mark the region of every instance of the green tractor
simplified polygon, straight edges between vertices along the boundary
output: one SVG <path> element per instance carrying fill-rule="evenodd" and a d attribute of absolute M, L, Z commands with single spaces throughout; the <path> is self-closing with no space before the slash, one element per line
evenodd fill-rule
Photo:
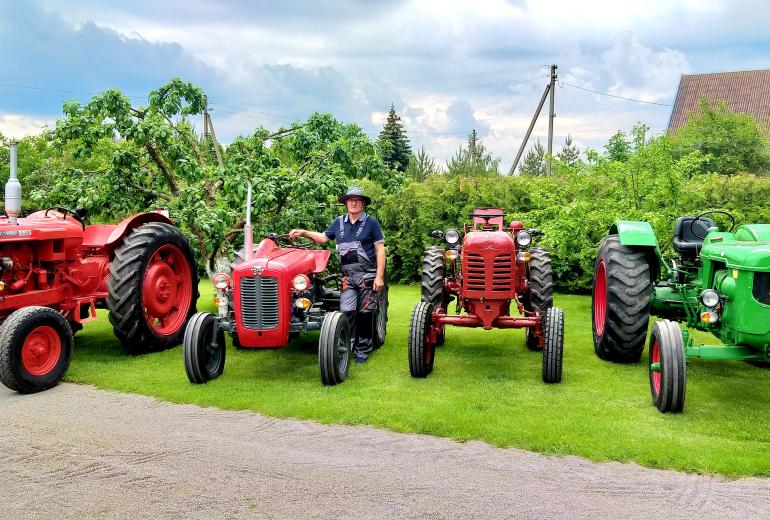
<path fill-rule="evenodd" d="M 593 297 L 593 335 L 595 352 L 601 359 L 623 363 L 639 362 L 645 345 L 650 314 L 663 318 L 655 322 L 649 343 L 649 379 L 653 402 L 662 413 L 683 411 L 685 398 L 686 363 L 695 357 L 710 360 L 738 360 L 762 364 L 770 363 L 770 224 L 741 225 L 735 231 L 735 218 L 725 211 L 708 211 L 699 215 L 680 217 L 676 222 L 672 244 L 678 258 L 668 262 L 663 258 L 653 229 L 648 222 L 617 221 L 600 244 L 595 266 Z M 712 332 L 721 341 L 721 345 L 697 344 L 688 329 Z M 718 213 L 729 225 L 727 231 L 720 231 L 713 219 Z M 683 331 L 678 322 L 686 323 Z"/>

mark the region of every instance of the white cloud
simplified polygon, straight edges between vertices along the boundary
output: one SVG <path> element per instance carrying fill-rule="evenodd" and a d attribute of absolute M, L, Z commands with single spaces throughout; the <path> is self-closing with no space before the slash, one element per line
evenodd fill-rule
<path fill-rule="evenodd" d="M 6 137 L 13 139 L 21 139 L 25 137 L 42 133 L 46 128 L 50 128 L 54 126 L 55 122 L 53 118 L 48 119 L 32 117 L 16 114 L 0 114 L 0 132 Z"/>

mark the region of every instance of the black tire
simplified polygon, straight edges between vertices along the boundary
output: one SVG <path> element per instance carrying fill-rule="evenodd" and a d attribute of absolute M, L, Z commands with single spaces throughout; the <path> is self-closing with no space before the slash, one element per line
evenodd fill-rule
<path fill-rule="evenodd" d="M 411 319 L 408 346 L 409 366 L 412 377 L 419 378 L 423 378 L 432 372 L 435 358 L 435 347 L 426 343 L 431 324 L 431 318 L 433 310 L 433 306 L 427 302 L 420 302 L 415 307 Z"/>
<path fill-rule="evenodd" d="M 348 319 L 343 313 L 336 311 L 326 313 L 321 326 L 319 341 L 318 360 L 321 380 L 324 385 L 335 385 L 341 383 L 347 379 L 350 364 L 351 348 L 350 329 Z"/>
<path fill-rule="evenodd" d="M 72 356 L 74 340 L 70 326 L 61 313 L 51 308 L 39 306 L 20 308 L 11 314 L 0 327 L 0 381 L 9 388 L 20 393 L 33 393 L 49 389 L 60 381 L 68 369 Z"/>
<path fill-rule="evenodd" d="M 686 391 L 686 365 L 683 340 L 681 330 L 678 323 L 667 320 L 661 320 L 654 323 L 650 340 L 649 355 L 649 374 L 650 388 L 653 402 L 661 413 L 682 413 L 684 406 Z M 653 363 L 659 364 L 659 370 L 653 370 Z"/>
<path fill-rule="evenodd" d="M 220 376 L 224 371 L 226 355 L 226 344 L 223 330 L 218 329 L 214 339 L 213 334 L 217 318 L 213 314 L 206 312 L 201 312 L 195 314 L 189 321 L 185 329 L 183 343 L 183 350 L 186 373 L 191 383 L 202 384 Z"/>
<path fill-rule="evenodd" d="M 531 260 L 526 266 L 526 275 L 529 282 L 529 290 L 524 297 L 524 306 L 527 311 L 538 311 L 542 314 L 553 305 L 553 289 L 554 285 L 552 264 L 549 252 L 542 248 L 534 248 L 530 250 Z M 543 350 L 545 344 L 536 337 L 532 328 L 526 328 L 526 344 L 529 349 L 535 351 Z"/>
<path fill-rule="evenodd" d="M 385 285 L 380 294 L 380 300 L 377 310 L 374 314 L 374 344 L 375 348 L 379 348 L 384 344 L 387 332 L 388 311 L 389 303 L 389 284 L 386 277 Z"/>
<path fill-rule="evenodd" d="M 552 384 L 561 382 L 562 378 L 563 351 L 564 337 L 564 318 L 563 311 L 559 308 L 552 307 L 546 310 L 543 325 L 544 346 L 543 350 L 542 369 L 542 379 L 544 383 Z"/>
<path fill-rule="evenodd" d="M 595 265 L 592 299 L 592 322 L 595 353 L 601 359 L 622 363 L 632 363 L 640 360 L 645 344 L 650 314 L 651 271 L 649 253 L 645 249 L 628 247 L 621 245 L 617 235 L 609 235 L 603 239 L 600 245 Z"/>
<path fill-rule="evenodd" d="M 437 247 L 433 247 L 426 250 L 424 254 L 421 287 L 421 301 L 432 304 L 434 310 L 442 307 L 446 313 L 449 303 L 449 295 L 444 293 L 444 278 L 445 272 L 444 249 Z M 442 326 L 442 331 L 437 337 L 436 346 L 443 346 L 445 341 L 445 328 Z"/>
<path fill-rule="evenodd" d="M 199 296 L 197 269 L 193 252 L 186 238 L 178 228 L 166 223 L 149 222 L 131 231 L 116 249 L 110 267 L 107 302 L 109 318 L 116 336 L 128 351 L 135 354 L 159 350 L 180 344 L 183 338 L 186 323 L 196 310 L 196 303 Z M 153 267 L 149 263 L 154 259 L 162 258 L 165 253 L 165 262 L 176 275 L 177 285 L 174 291 L 175 301 L 171 303 L 167 315 L 170 324 L 165 328 L 158 319 L 158 328 L 154 326 L 156 319 L 150 311 L 149 298 L 160 298 L 155 291 L 145 293 L 143 288 Z M 167 258 L 180 258 L 170 263 Z M 169 306 L 165 300 L 162 305 Z"/>

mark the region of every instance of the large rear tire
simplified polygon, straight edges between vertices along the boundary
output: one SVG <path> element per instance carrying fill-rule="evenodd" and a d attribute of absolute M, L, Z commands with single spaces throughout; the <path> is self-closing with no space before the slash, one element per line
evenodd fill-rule
<path fill-rule="evenodd" d="M 527 311 L 539 311 L 542 315 L 553 306 L 553 272 L 550 254 L 547 250 L 538 247 L 530 250 L 531 259 L 526 268 L 526 274 L 529 281 L 529 291 L 524 298 L 524 306 Z M 529 349 L 535 351 L 543 350 L 545 343 L 536 337 L 532 328 L 526 328 L 526 344 Z"/>
<path fill-rule="evenodd" d="M 552 384 L 561 382 L 562 378 L 563 351 L 564 337 L 564 318 L 563 311 L 559 308 L 552 307 L 546 310 L 543 320 L 543 331 L 544 343 L 542 365 L 542 379 L 544 383 Z"/>
<path fill-rule="evenodd" d="M 224 370 L 226 354 L 226 344 L 223 330 L 218 329 L 214 337 L 214 331 L 216 323 L 216 318 L 213 314 L 206 312 L 201 312 L 194 315 L 189 321 L 185 329 L 183 344 L 183 350 L 186 373 L 191 383 L 198 384 L 203 384 L 220 376 Z"/>
<path fill-rule="evenodd" d="M 649 356 L 649 376 L 651 393 L 653 402 L 661 413 L 682 413 L 684 406 L 686 391 L 686 365 L 683 340 L 681 330 L 678 323 L 667 320 L 660 320 L 654 324 L 650 341 Z"/>
<path fill-rule="evenodd" d="M 421 301 L 432 304 L 434 310 L 442 307 L 446 313 L 449 303 L 449 295 L 444 293 L 444 278 L 445 272 L 444 249 L 437 247 L 433 247 L 425 251 L 423 261 L 423 267 L 421 287 Z M 445 329 L 443 326 L 441 332 L 437 337 L 436 346 L 443 346 L 445 341 Z"/>
<path fill-rule="evenodd" d="M 0 327 L 0 382 L 12 390 L 22 393 L 32 393 L 46 390 L 56 385 L 62 378 L 68 369 L 72 355 L 74 341 L 71 328 L 60 312 L 50 308 L 39 306 L 20 308 L 11 314 Z"/>
<path fill-rule="evenodd" d="M 427 344 L 427 339 L 431 325 L 431 319 L 433 308 L 431 304 L 427 302 L 420 302 L 415 307 L 412 315 L 408 343 L 409 366 L 412 377 L 419 378 L 423 378 L 432 372 L 434 364 L 435 354 L 435 346 Z"/>
<path fill-rule="evenodd" d="M 114 257 L 110 264 L 107 303 L 109 310 L 109 318 L 116 336 L 128 351 L 135 354 L 164 349 L 181 343 L 188 320 L 196 312 L 196 303 L 199 296 L 197 270 L 193 252 L 185 236 L 176 227 L 166 223 L 149 222 L 131 231 L 116 249 Z"/>
<path fill-rule="evenodd" d="M 609 235 L 602 240 L 595 263 L 594 284 L 592 298 L 592 311 L 593 334 L 595 352 L 599 358 L 610 361 L 625 363 L 638 362 L 641 357 L 646 339 L 650 313 L 651 275 L 648 252 L 642 249 L 629 247 L 621 245 L 617 235 Z"/>
<path fill-rule="evenodd" d="M 319 341 L 318 360 L 321 380 L 324 385 L 336 385 L 346 380 L 348 375 L 351 353 L 351 346 L 350 329 L 348 319 L 342 312 L 332 311 L 325 315 L 321 327 Z"/>

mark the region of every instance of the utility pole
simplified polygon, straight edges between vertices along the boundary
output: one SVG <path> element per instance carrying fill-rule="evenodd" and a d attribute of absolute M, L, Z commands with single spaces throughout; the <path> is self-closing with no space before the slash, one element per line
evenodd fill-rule
<path fill-rule="evenodd" d="M 223 162 L 221 154 L 211 118 L 207 110 L 204 110 L 204 138 L 211 137 L 211 139 L 217 160 L 220 168 L 224 168 Z"/>
<path fill-rule="evenodd" d="M 551 176 L 551 167 L 553 152 L 553 126 L 555 114 L 554 105 L 555 107 L 555 84 L 557 77 L 557 64 L 552 64 L 550 68 L 550 104 L 549 119 L 548 142 L 547 156 L 546 161 L 546 175 Z"/>
<path fill-rule="evenodd" d="M 544 92 L 536 109 L 530 124 L 514 161 L 509 171 L 509 175 L 513 175 L 525 148 L 529 138 L 538 118 L 545 102 L 546 98 L 550 93 L 549 135 L 548 148 L 548 155 L 552 153 L 553 120 L 554 114 L 554 96 L 553 92 L 555 87 L 556 73 L 557 66 L 554 63 L 551 67 L 550 81 L 546 86 Z M 547 172 L 550 176 L 550 159 L 546 164 Z"/>

